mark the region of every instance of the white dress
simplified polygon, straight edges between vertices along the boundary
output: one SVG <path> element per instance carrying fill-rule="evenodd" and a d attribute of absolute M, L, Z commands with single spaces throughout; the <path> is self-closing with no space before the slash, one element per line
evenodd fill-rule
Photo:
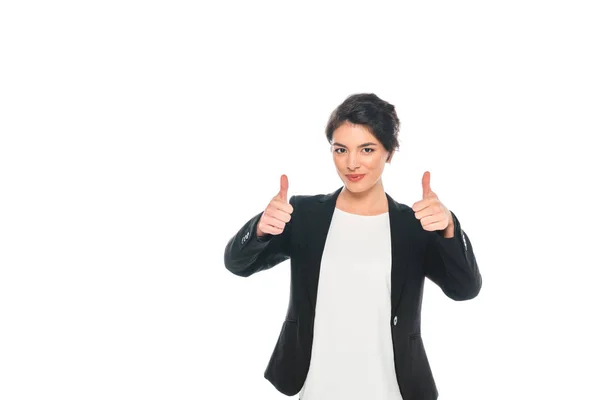
<path fill-rule="evenodd" d="M 398 400 L 402 399 L 395 373 L 390 323 L 391 309 L 391 240 L 389 212 L 373 216 L 365 216 L 346 212 L 335 208 L 324 249 L 319 275 L 313 342 L 311 361 L 306 381 L 299 395 L 299 400 Z"/>

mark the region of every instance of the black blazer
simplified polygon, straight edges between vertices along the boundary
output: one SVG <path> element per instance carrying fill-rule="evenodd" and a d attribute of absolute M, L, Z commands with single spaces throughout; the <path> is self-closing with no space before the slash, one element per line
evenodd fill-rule
<path fill-rule="evenodd" d="M 453 212 L 455 231 L 454 238 L 444 238 L 441 231 L 432 232 L 424 230 L 411 207 L 395 201 L 386 193 L 388 199 L 392 246 L 390 327 L 392 336 L 396 376 L 403 400 L 434 400 L 439 396 L 421 337 L 421 306 L 425 276 L 435 283 L 453 300 L 468 300 L 477 296 L 482 285 L 482 280 L 470 242 Z M 225 248 L 224 261 L 227 270 L 245 278 L 290 259 L 291 271 L 290 298 L 286 318 L 264 375 L 281 393 L 291 396 L 299 393 L 306 379 L 310 364 L 316 301 L 321 258 L 337 198 L 342 189 L 328 194 L 292 196 L 289 201 L 294 210 L 291 218 L 280 235 L 256 236 L 256 228 L 263 211 L 252 218 L 229 240 Z"/>

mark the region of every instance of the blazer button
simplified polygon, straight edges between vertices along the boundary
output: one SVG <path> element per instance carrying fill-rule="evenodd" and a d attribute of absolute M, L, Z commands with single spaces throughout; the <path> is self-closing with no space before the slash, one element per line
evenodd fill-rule
<path fill-rule="evenodd" d="M 394 325 L 397 325 L 397 316 L 395 316 L 393 321 Z"/>
<path fill-rule="evenodd" d="M 251 233 L 247 232 L 242 238 L 241 240 L 241 244 L 244 244 L 247 239 L 249 238 L 249 234 Z"/>

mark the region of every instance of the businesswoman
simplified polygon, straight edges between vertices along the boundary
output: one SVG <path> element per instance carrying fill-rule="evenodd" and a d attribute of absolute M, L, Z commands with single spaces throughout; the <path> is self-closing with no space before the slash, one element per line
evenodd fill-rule
<path fill-rule="evenodd" d="M 278 391 L 289 396 L 299 394 L 299 400 L 435 400 L 438 394 L 421 335 L 421 307 L 425 277 L 436 283 L 453 300 L 468 300 L 477 296 L 482 285 L 482 279 L 470 241 L 455 214 L 448 209 L 431 189 L 429 171 L 422 177 L 423 197 L 410 206 L 397 202 L 384 190 L 382 176 L 385 165 L 391 161 L 398 144 L 399 121 L 394 106 L 373 94 L 356 94 L 348 97 L 332 112 L 325 131 L 335 168 L 344 185 L 329 194 L 291 196 L 288 202 L 288 178 L 282 174 L 279 190 L 263 211 L 250 218 L 228 242 L 224 254 L 225 267 L 234 274 L 244 277 L 269 269 L 289 259 L 291 270 L 290 298 L 286 317 L 264 375 Z"/>

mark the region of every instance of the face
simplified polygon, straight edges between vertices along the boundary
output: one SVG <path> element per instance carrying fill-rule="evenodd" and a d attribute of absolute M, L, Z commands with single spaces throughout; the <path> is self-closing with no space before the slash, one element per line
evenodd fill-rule
<path fill-rule="evenodd" d="M 362 192 L 371 188 L 380 182 L 380 178 L 383 172 L 386 162 L 391 161 L 391 155 L 368 129 L 366 126 L 353 124 L 346 122 L 333 132 L 332 139 L 332 153 L 337 172 L 347 189 L 352 192 Z M 349 180 L 348 174 L 364 174 L 363 178 L 357 181 Z M 386 160 L 390 157 L 389 161 Z"/>

